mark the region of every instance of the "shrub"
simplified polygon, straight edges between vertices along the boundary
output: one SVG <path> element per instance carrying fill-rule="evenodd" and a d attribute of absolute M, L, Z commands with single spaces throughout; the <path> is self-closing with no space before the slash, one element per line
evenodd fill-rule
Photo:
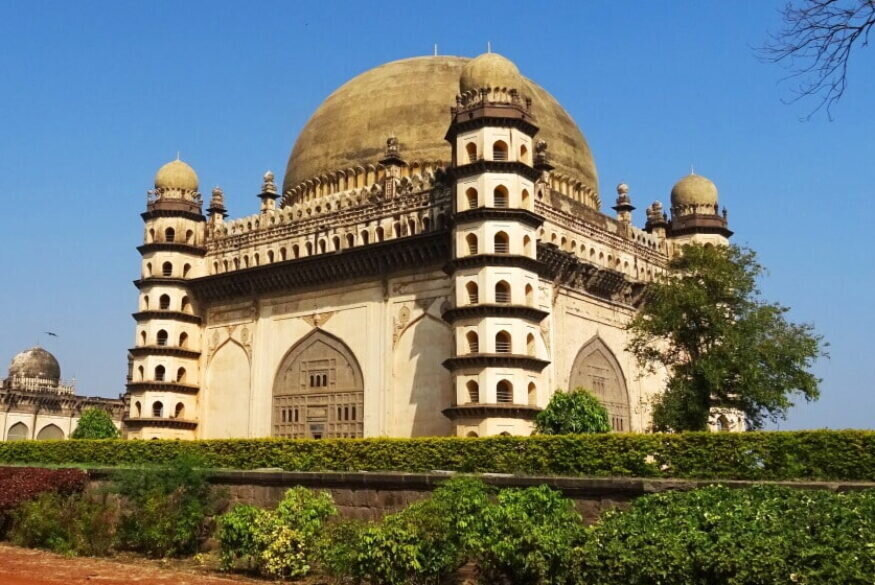
<path fill-rule="evenodd" d="M 70 436 L 71 439 L 115 439 L 121 435 L 112 420 L 111 416 L 105 410 L 91 407 L 84 410 L 75 429 Z"/>
<path fill-rule="evenodd" d="M 436 585 L 446 581 L 471 558 L 482 536 L 483 526 L 483 514 L 488 505 L 488 493 L 486 485 L 475 479 L 459 478 L 447 481 L 437 488 L 430 498 L 413 504 L 402 511 L 388 516 L 381 523 L 366 525 L 344 524 L 334 530 L 329 548 L 323 556 L 326 569 L 341 579 L 378 585 Z"/>
<path fill-rule="evenodd" d="M 104 499 L 91 498 L 83 494 L 61 495 L 56 492 L 44 492 L 35 499 L 24 503 L 15 510 L 13 523 L 10 533 L 11 541 L 20 546 L 44 548 L 60 553 L 95 556 L 108 554 L 114 546 L 117 510 Z"/>
<path fill-rule="evenodd" d="M 0 462 L 52 464 L 127 465 L 160 465 L 184 455 L 200 457 L 208 467 L 247 469 L 269 467 L 305 471 L 427 471 L 439 469 L 470 473 L 505 473 L 539 475 L 725 478 L 765 480 L 805 479 L 832 480 L 875 480 L 875 431 L 799 431 L 785 432 L 646 434 L 601 434 L 519 437 L 463 438 L 295 440 L 275 439 L 187 441 L 102 440 L 98 441 L 26 441 L 0 442 Z"/>
<path fill-rule="evenodd" d="M 611 429 L 608 412 L 595 396 L 583 388 L 578 388 L 570 392 L 557 391 L 552 397 L 545 409 L 536 415 L 535 424 L 537 433 L 552 435 L 590 433 L 608 433 Z"/>
<path fill-rule="evenodd" d="M 33 499 L 46 492 L 53 492 L 63 495 L 67 495 L 83 491 L 88 477 L 82 470 L 63 469 L 59 470 L 19 467 L 21 468 L 0 468 L 0 538 L 4 535 L 9 526 L 12 512 L 23 503 Z"/>
<path fill-rule="evenodd" d="M 115 476 L 115 489 L 124 502 L 119 529 L 121 544 L 124 548 L 140 552 L 153 557 L 179 556 L 195 552 L 200 539 L 206 534 L 206 521 L 217 501 L 203 471 L 197 468 L 197 461 L 190 458 L 182 458 L 163 468 L 152 468 L 120 471 Z"/>
<path fill-rule="evenodd" d="M 220 544 L 222 565 L 226 569 L 240 568 L 253 570 L 265 576 L 276 578 L 292 578 L 304 576 L 309 573 L 323 543 L 324 525 L 337 512 L 330 495 L 326 492 L 315 492 L 299 486 L 287 491 L 274 512 L 249 506 L 237 506 L 218 520 L 218 539 Z"/>
<path fill-rule="evenodd" d="M 583 524 L 571 501 L 560 493 L 545 486 L 522 489 L 508 489 L 500 491 L 496 504 L 486 510 L 478 555 L 479 567 L 486 583 L 520 585 L 556 585 L 567 582 L 570 577 L 569 557 L 582 532 Z"/>
<path fill-rule="evenodd" d="M 713 487 L 682 493 L 664 493 L 637 499 L 628 511 L 610 513 L 588 531 L 587 537 L 573 555 L 576 583 L 583 585 L 615 585 L 633 583 L 644 585 L 687 585 L 693 583 L 713 585 L 758 585 L 769 583 L 871 585 L 875 565 L 875 490 L 847 493 L 797 489 L 775 486 L 762 486 L 744 489 Z"/>

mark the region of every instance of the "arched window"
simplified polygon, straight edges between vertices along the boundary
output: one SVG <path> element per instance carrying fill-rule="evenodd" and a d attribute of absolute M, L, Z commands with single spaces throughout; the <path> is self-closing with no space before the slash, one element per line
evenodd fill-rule
<path fill-rule="evenodd" d="M 468 353 L 475 354 L 479 352 L 479 338 L 477 333 L 473 331 L 469 331 L 466 335 L 466 339 L 468 348 Z"/>
<path fill-rule="evenodd" d="M 253 257 L 253 265 L 255 266 L 259 266 L 260 264 L 260 255 L 259 253 L 255 253 Z"/>
<path fill-rule="evenodd" d="M 475 438 L 479 437 L 478 433 L 474 431 L 469 431 L 466 435 L 467 438 Z"/>
<path fill-rule="evenodd" d="M 527 355 L 534 357 L 536 354 L 536 349 L 535 336 L 530 332 L 527 336 Z"/>
<path fill-rule="evenodd" d="M 369 243 L 369 233 L 367 230 L 363 230 L 360 235 L 361 239 L 362 245 L 368 245 Z"/>
<path fill-rule="evenodd" d="M 243 259 L 244 261 L 244 268 L 249 268 L 250 264 L 249 256 L 248 255 L 244 255 Z"/>
<path fill-rule="evenodd" d="M 723 432 L 728 432 L 731 430 L 731 426 L 726 416 L 721 414 L 717 419 L 717 423 L 718 431 Z"/>
<path fill-rule="evenodd" d="M 393 238 L 397 238 L 401 236 L 401 226 L 400 222 L 394 222 L 392 228 L 392 236 Z"/>
<path fill-rule="evenodd" d="M 341 240 L 339 236 L 334 236 L 332 240 L 333 251 L 339 251 L 341 248 Z"/>
<path fill-rule="evenodd" d="M 509 239 L 508 234 L 502 231 L 495 234 L 494 239 L 494 253 L 499 254 L 505 254 L 509 253 Z"/>
<path fill-rule="evenodd" d="M 319 252 L 320 254 L 324 254 L 326 252 L 327 246 L 326 242 L 323 238 L 322 240 L 319 240 L 318 245 Z"/>
<path fill-rule="evenodd" d="M 513 389 L 511 383 L 505 379 L 498 382 L 496 389 L 496 399 L 498 403 L 513 403 Z"/>
<path fill-rule="evenodd" d="M 154 373 L 154 377 L 155 381 L 163 382 L 165 379 L 165 367 L 160 365 L 155 368 Z"/>
<path fill-rule="evenodd" d="M 476 404 L 480 402 L 479 389 L 479 384 L 475 381 L 472 380 L 467 382 L 466 387 L 468 395 L 468 399 L 469 403 Z"/>
<path fill-rule="evenodd" d="M 377 242 L 383 242 L 384 240 L 384 229 L 380 226 L 381 227 L 377 227 L 375 233 Z"/>
<path fill-rule="evenodd" d="M 496 334 L 495 339 L 495 353 L 511 353 L 512 351 L 511 337 L 509 333 L 505 331 L 501 331 Z"/>
<path fill-rule="evenodd" d="M 272 263 L 274 262 L 275 256 L 273 250 L 268 250 L 267 254 L 268 262 L 268 263 Z"/>
<path fill-rule="evenodd" d="M 147 338 L 146 333 L 145 331 L 141 331 L 140 336 L 140 344 L 141 346 L 145 346 L 147 342 Z"/>
<path fill-rule="evenodd" d="M 532 381 L 528 386 L 527 396 L 528 398 L 528 404 L 531 406 L 537 406 L 537 393 L 536 386 Z"/>
<path fill-rule="evenodd" d="M 182 332 L 179 337 L 179 347 L 184 348 L 188 347 L 187 346 L 188 341 L 188 337 L 187 333 L 183 332 Z"/>
<path fill-rule="evenodd" d="M 146 266 L 146 275 L 147 277 L 151 277 L 153 274 L 152 264 L 151 263 L 147 263 Z"/>
<path fill-rule="evenodd" d="M 156 337 L 158 346 L 167 346 L 168 335 L 167 331 L 163 330 L 159 330 Z"/>
<path fill-rule="evenodd" d="M 145 310 L 149 310 L 150 306 L 150 299 L 148 295 L 144 295 L 143 299 L 144 301 L 144 308 Z"/>
<path fill-rule="evenodd" d="M 192 230 L 187 230 L 186 233 L 185 239 L 186 243 L 191 243 L 193 238 L 194 234 Z"/>
<path fill-rule="evenodd" d="M 534 295 L 533 288 L 531 284 L 527 284 L 525 288 L 525 295 L 526 303 L 529 307 L 534 305 Z"/>
<path fill-rule="evenodd" d="M 154 242 L 155 240 L 155 231 L 154 229 L 150 229 L 148 233 L 148 242 Z"/>
<path fill-rule="evenodd" d="M 142 416 L 142 406 L 140 402 L 136 400 L 135 405 L 135 416 L 139 418 L 140 417 Z"/>
<path fill-rule="evenodd" d="M 501 304 L 507 304 L 511 303 L 511 292 L 510 285 L 505 281 L 499 281 L 495 286 L 495 302 Z"/>
<path fill-rule="evenodd" d="M 478 193 L 475 188 L 471 187 L 466 190 L 466 196 L 468 209 L 473 209 L 477 208 L 479 204 L 478 197 Z"/>
<path fill-rule="evenodd" d="M 152 416 L 155 418 L 159 418 L 163 417 L 163 404 L 159 401 L 155 401 L 152 406 Z"/>
<path fill-rule="evenodd" d="M 466 236 L 466 241 L 468 248 L 468 252 L 470 255 L 474 255 L 478 254 L 478 239 L 475 233 L 471 233 Z"/>
<path fill-rule="evenodd" d="M 287 258 L 287 251 L 285 247 L 281 247 L 280 250 L 280 260 L 284 262 Z"/>
<path fill-rule="evenodd" d="M 504 161 L 508 160 L 508 147 L 506 143 L 501 140 L 497 140 L 493 145 L 493 160 L 498 161 Z"/>
<path fill-rule="evenodd" d="M 507 208 L 509 204 L 508 190 L 504 186 L 500 185 L 494 189 L 493 196 L 493 206 L 497 208 Z"/>
<path fill-rule="evenodd" d="M 468 304 L 476 304 L 479 302 L 478 295 L 478 286 L 475 282 L 471 281 L 465 285 L 468 297 Z"/>
<path fill-rule="evenodd" d="M 185 409 L 184 404 L 180 402 L 176 405 L 174 413 L 174 418 L 180 419 L 184 419 Z"/>
<path fill-rule="evenodd" d="M 165 229 L 165 241 L 169 243 L 170 243 L 174 242 L 175 238 L 175 231 L 173 228 L 169 227 Z"/>
<path fill-rule="evenodd" d="M 428 216 L 423 216 L 421 219 L 422 229 L 423 233 L 429 230 L 430 226 L 430 219 Z"/>
<path fill-rule="evenodd" d="M 168 294 L 164 294 L 159 297 L 159 309 L 164 310 L 168 310 L 170 307 L 170 298 Z"/>
<path fill-rule="evenodd" d="M 526 163 L 527 165 L 529 161 L 528 158 L 528 150 L 527 146 L 524 144 L 520 146 L 520 161 Z"/>
<path fill-rule="evenodd" d="M 185 368 L 181 367 L 177 370 L 176 381 L 176 382 L 180 383 L 184 383 L 186 378 L 186 372 Z"/>
<path fill-rule="evenodd" d="M 191 265 L 189 264 L 185 264 L 183 270 L 183 277 L 187 277 L 190 271 L 191 267 Z"/>
<path fill-rule="evenodd" d="M 468 142 L 465 147 L 469 163 L 476 162 L 478 157 L 477 156 L 477 148 L 476 143 L 472 142 Z"/>
<path fill-rule="evenodd" d="M 522 205 L 524 208 L 528 208 L 530 204 L 530 194 L 528 190 L 527 189 L 523 189 L 521 194 L 522 198 Z"/>
<path fill-rule="evenodd" d="M 312 242 L 307 241 L 305 245 L 305 249 L 306 253 L 307 256 L 311 256 L 313 252 L 313 246 Z"/>
<path fill-rule="evenodd" d="M 354 234 L 351 233 L 346 235 L 346 242 L 347 248 L 351 248 L 354 247 L 355 243 L 355 238 Z"/>
<path fill-rule="evenodd" d="M 191 307 L 189 299 L 187 296 L 183 296 L 181 300 L 180 307 L 182 312 L 189 313 L 191 312 Z"/>
<path fill-rule="evenodd" d="M 144 381 L 144 375 L 145 377 L 144 371 L 144 367 L 142 366 L 138 366 L 139 381 Z"/>
<path fill-rule="evenodd" d="M 169 262 L 165 262 L 162 266 L 162 272 L 163 276 L 168 277 L 172 276 L 173 271 L 172 264 Z"/>

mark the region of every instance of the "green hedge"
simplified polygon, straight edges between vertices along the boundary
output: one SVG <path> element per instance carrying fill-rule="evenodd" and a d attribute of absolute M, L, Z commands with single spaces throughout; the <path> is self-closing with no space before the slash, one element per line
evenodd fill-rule
<path fill-rule="evenodd" d="M 802 431 L 790 432 L 571 435 L 559 436 L 468 438 L 298 440 L 270 439 L 185 441 L 100 440 L 0 442 L 0 463 L 59 465 L 130 466 L 161 464 L 185 454 L 201 457 L 209 467 L 248 469 L 271 467 L 302 471 L 399 471 L 416 472 L 443 470 L 477 473 L 485 472 L 536 475 L 667 477 L 692 478 L 859 480 L 875 481 L 875 431 Z"/>

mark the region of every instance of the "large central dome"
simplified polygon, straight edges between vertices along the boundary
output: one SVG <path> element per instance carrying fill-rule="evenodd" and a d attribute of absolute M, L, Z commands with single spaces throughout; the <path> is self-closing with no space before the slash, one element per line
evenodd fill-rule
<path fill-rule="evenodd" d="M 444 138 L 450 122 L 450 112 L 460 88 L 460 76 L 468 58 L 444 56 L 428 56 L 395 61 L 360 74 L 339 88 L 322 103 L 302 130 L 289 158 L 283 185 L 284 192 L 306 181 L 327 173 L 375 163 L 383 156 L 387 137 L 396 136 L 400 144 L 400 154 L 407 161 L 451 161 L 451 147 Z M 558 173 L 580 182 L 598 193 L 597 174 L 589 146 L 575 122 L 551 95 L 532 81 L 523 78 L 524 87 L 518 88 L 522 96 L 532 97 L 532 111 L 540 128 L 537 138 L 546 140 L 551 161 Z"/>

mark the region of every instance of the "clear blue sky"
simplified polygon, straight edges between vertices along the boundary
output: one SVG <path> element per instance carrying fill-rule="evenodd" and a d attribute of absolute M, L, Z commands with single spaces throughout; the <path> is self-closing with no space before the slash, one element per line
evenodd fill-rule
<path fill-rule="evenodd" d="M 658 199 L 667 203 L 670 187 L 691 167 L 716 181 L 738 242 L 755 248 L 771 273 L 762 286 L 766 296 L 792 307 L 791 318 L 814 323 L 831 344 L 831 358 L 815 367 L 824 380 L 820 402 L 795 409 L 781 428 L 875 427 L 875 315 L 870 297 L 875 286 L 872 226 L 875 219 L 875 115 L 875 48 L 860 50 L 852 63 L 850 88 L 829 122 L 824 115 L 803 123 L 814 102 L 784 105 L 790 87 L 780 85 L 781 69 L 758 62 L 751 49 L 780 24 L 777 10 L 784 0 L 657 2 L 511 2 L 493 3 L 399 2 L 369 5 L 364 2 L 0 2 L 0 365 L 51 329 L 61 337 L 41 341 L 60 358 L 65 378 L 75 376 L 83 394 L 114 396 L 123 391 L 127 348 L 133 344 L 138 258 L 145 195 L 156 169 L 179 152 L 200 174 L 202 192 L 221 184 L 233 217 L 256 212 L 261 173 L 272 168 L 281 176 L 294 139 L 310 114 L 331 91 L 354 75 L 390 60 L 431 53 L 435 42 L 443 54 L 473 56 L 484 51 L 487 41 L 553 94 L 577 121 L 593 149 L 605 202 L 621 180 L 629 183 L 639 226 L 647 203 Z"/>

